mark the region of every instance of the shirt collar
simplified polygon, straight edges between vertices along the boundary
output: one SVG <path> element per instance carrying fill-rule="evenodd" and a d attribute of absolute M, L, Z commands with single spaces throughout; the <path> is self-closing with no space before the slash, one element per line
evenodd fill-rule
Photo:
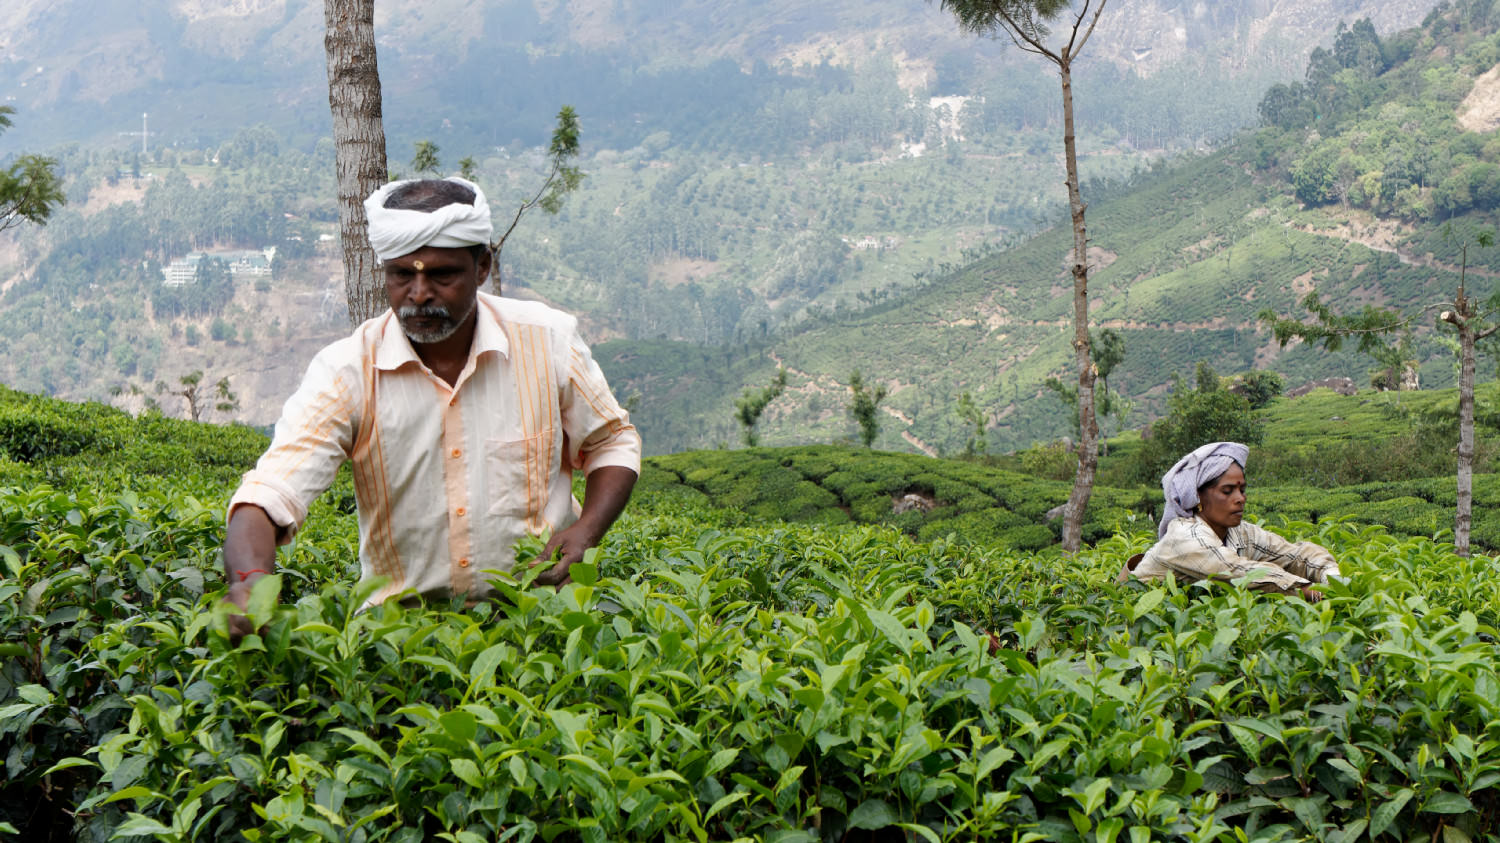
<path fill-rule="evenodd" d="M 498 318 L 497 297 L 479 292 L 476 308 L 476 327 L 469 354 L 471 362 L 483 353 L 493 351 L 503 356 L 508 356 L 509 348 L 508 340 Z M 388 308 L 384 315 L 375 356 L 375 367 L 380 370 L 391 371 L 409 363 L 420 364 L 420 360 L 393 311 Z"/>

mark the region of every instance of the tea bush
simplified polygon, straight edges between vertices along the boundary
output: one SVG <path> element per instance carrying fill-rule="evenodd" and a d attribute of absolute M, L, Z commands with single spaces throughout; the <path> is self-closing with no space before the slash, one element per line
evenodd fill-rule
<path fill-rule="evenodd" d="M 1268 518 L 1279 532 L 1330 546 L 1347 576 L 1318 605 L 1221 584 L 1113 584 L 1114 572 L 1153 538 L 1137 491 L 1101 495 L 1095 546 L 1069 560 L 1050 549 L 1051 529 L 1031 518 L 1049 484 L 977 465 L 913 459 L 907 475 L 949 504 L 896 525 L 787 523 L 713 505 L 744 488 L 724 478 L 758 473 L 889 500 L 901 469 L 849 459 L 840 449 L 797 449 L 705 457 L 695 486 L 684 482 L 697 457 L 682 454 L 643 478 L 639 500 L 562 591 L 509 582 L 493 605 L 384 606 L 357 614 L 367 591 L 353 588 L 358 539 L 341 480 L 254 593 L 249 611 L 261 632 L 231 650 L 225 639 L 218 554 L 227 461 L 179 464 L 177 477 L 128 473 L 99 452 L 0 467 L 0 477 L 29 481 L 0 491 L 0 837 L 22 840 L 650 841 L 1057 840 L 1495 840 L 1500 821 L 1500 683 L 1493 657 L 1500 616 L 1500 565 L 1492 556 L 1456 557 L 1448 545 L 1338 518 Z M 1404 519 L 1441 505 L 1418 480 L 1338 494 Z M 203 447 L 241 448 L 243 431 L 203 428 Z M 1325 509 L 1325 491 L 1287 492 L 1284 503 Z M 975 538 L 995 512 L 1003 545 Z"/>
<path fill-rule="evenodd" d="M 250 610 L 264 632 L 229 650 L 215 604 L 217 514 L 186 501 L 93 499 L 46 490 L 5 495 L 6 511 L 23 513 L 6 527 L 5 646 L 18 658 L 6 666 L 0 730 L 7 757 L 6 820 L 35 840 L 38 799 L 50 798 L 81 839 L 418 840 L 845 840 L 891 833 L 917 839 L 1223 839 L 1481 837 L 1500 811 L 1500 771 L 1488 725 L 1500 712 L 1500 686 L 1491 657 L 1499 597 L 1494 559 L 1459 560 L 1434 543 L 1339 525 L 1283 525 L 1333 547 L 1351 578 L 1317 605 L 1220 586 L 1113 586 L 1112 571 L 1148 538 L 1112 538 L 1075 561 L 910 538 L 889 528 L 792 526 L 703 529 L 696 515 L 630 517 L 563 591 L 510 585 L 494 606 L 355 609 L 365 597 L 341 582 L 340 564 L 301 557 L 307 587 L 266 577 Z"/>
<path fill-rule="evenodd" d="M 741 510 L 751 519 L 833 524 L 850 523 L 892 525 L 914 537 L 931 538 L 952 534 L 968 541 L 1028 551 L 1049 547 L 1060 541 L 1060 519 L 1047 520 L 1046 513 L 1066 501 L 1072 483 L 1046 479 L 976 461 L 934 459 L 921 456 L 836 446 L 806 446 L 684 453 L 647 459 L 640 487 L 644 498 L 659 496 Z M 1395 479 L 1336 488 L 1260 485 L 1253 470 L 1249 509 L 1258 517 L 1314 522 L 1347 520 L 1382 525 L 1399 536 L 1443 537 L 1452 530 L 1457 487 L 1451 476 L 1412 479 L 1398 472 Z M 1114 488 L 1096 485 L 1083 528 L 1085 542 L 1103 541 L 1120 530 L 1147 530 L 1162 508 L 1162 495 L 1158 487 Z M 1500 551 L 1500 481 L 1494 473 L 1474 476 L 1473 543 L 1483 548 Z M 894 505 L 910 492 L 930 499 L 932 508 L 896 513 Z M 1388 503 L 1392 498 L 1411 498 L 1398 505 Z"/>

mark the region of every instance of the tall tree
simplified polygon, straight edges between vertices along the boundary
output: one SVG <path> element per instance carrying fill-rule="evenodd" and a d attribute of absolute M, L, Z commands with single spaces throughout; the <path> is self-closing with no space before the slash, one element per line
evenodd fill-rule
<path fill-rule="evenodd" d="M 52 211 L 66 202 L 61 180 L 56 171 L 56 160 L 36 155 L 21 155 L 9 168 L 0 170 L 0 232 L 26 221 L 44 225 Z M 10 115 L 16 112 L 11 106 L 0 106 L 0 133 L 13 124 Z"/>
<path fill-rule="evenodd" d="M 508 226 L 491 245 L 492 269 L 498 290 L 501 280 L 501 266 L 500 255 L 506 241 L 515 229 L 524 213 L 533 207 L 540 207 L 549 214 L 556 214 L 560 209 L 567 194 L 575 190 L 586 176 L 574 163 L 580 149 L 580 128 L 576 112 L 570 105 L 563 105 L 558 112 L 557 123 L 549 143 L 547 163 L 548 172 L 542 184 L 531 197 L 523 200 Z"/>
<path fill-rule="evenodd" d="M 1089 335 L 1087 241 L 1084 204 L 1081 195 L 1076 152 L 1071 72 L 1072 65 L 1093 33 L 1107 0 L 1082 0 L 1075 11 L 1071 0 L 939 0 L 942 7 L 955 15 L 962 29 L 980 35 L 997 36 L 1003 32 L 1020 49 L 1040 56 L 1054 65 L 1060 76 L 1063 116 L 1066 181 L 1074 239 L 1070 262 L 1074 283 L 1074 352 L 1078 370 L 1079 460 L 1074 486 L 1063 512 L 1063 548 L 1067 553 L 1080 548 L 1083 517 L 1092 491 L 1098 462 L 1097 443 L 1099 432 L 1095 411 L 1094 384 L 1096 373 L 1091 359 Z M 1072 22 L 1065 27 L 1066 38 L 1059 47 L 1049 46 L 1050 24 L 1067 13 Z"/>
<path fill-rule="evenodd" d="M 411 163 L 413 169 L 417 174 L 427 173 L 435 176 L 441 167 L 438 156 L 439 148 L 436 144 L 428 140 L 416 141 L 414 156 Z"/>
<path fill-rule="evenodd" d="M 959 395 L 956 410 L 957 414 L 964 423 L 967 431 L 964 453 L 967 457 L 983 456 L 987 449 L 984 412 L 974 400 L 970 391 L 965 391 Z"/>
<path fill-rule="evenodd" d="M 348 312 L 351 323 L 358 324 L 387 308 L 385 289 L 375 255 L 369 243 L 363 201 L 387 179 L 387 152 L 382 120 L 382 102 L 374 36 L 374 0 L 325 0 L 325 46 L 334 138 L 341 238 Z"/>
<path fill-rule="evenodd" d="M 758 445 L 758 438 L 755 429 L 759 419 L 768 405 L 783 393 L 787 384 L 787 370 L 781 366 L 769 385 L 758 392 L 750 388 L 746 388 L 739 399 L 735 401 L 736 417 L 743 429 L 743 439 L 746 446 L 751 447 Z"/>
<path fill-rule="evenodd" d="M 1283 317 L 1267 309 L 1259 317 L 1271 327 L 1276 338 L 1283 347 L 1292 339 L 1321 343 L 1326 350 L 1338 350 L 1345 339 L 1357 338 L 1359 350 L 1384 362 L 1397 361 L 1404 365 L 1405 354 L 1401 353 L 1406 331 L 1415 318 L 1433 310 L 1440 310 L 1438 325 L 1452 325 L 1459 335 L 1459 429 L 1456 474 L 1457 493 L 1454 535 L 1455 552 L 1466 557 L 1469 553 L 1472 518 L 1472 477 L 1475 448 L 1474 433 L 1474 394 L 1477 344 L 1500 331 L 1500 289 L 1481 301 L 1467 286 L 1467 253 L 1470 247 L 1486 248 L 1495 245 L 1495 233 L 1486 229 L 1456 234 L 1450 224 L 1443 228 L 1444 237 L 1458 241 L 1461 258 L 1456 295 L 1451 301 L 1434 302 L 1408 317 L 1395 310 L 1368 306 L 1353 316 L 1335 315 L 1314 290 L 1302 302 L 1315 319 L 1311 323 Z M 1404 339 L 1393 351 L 1382 340 L 1395 333 Z"/>
<path fill-rule="evenodd" d="M 851 373 L 849 384 L 851 395 L 849 413 L 860 429 L 860 439 L 866 447 L 872 447 L 879 430 L 878 406 L 888 394 L 884 384 L 872 390 L 866 388 L 862 375 L 857 369 Z"/>

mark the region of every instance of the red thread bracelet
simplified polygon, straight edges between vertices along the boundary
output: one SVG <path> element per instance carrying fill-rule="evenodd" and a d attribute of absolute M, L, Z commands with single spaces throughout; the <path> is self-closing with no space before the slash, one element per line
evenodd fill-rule
<path fill-rule="evenodd" d="M 271 571 L 259 568 L 254 568 L 243 571 L 236 572 L 242 582 L 246 581 L 251 573 L 257 573 L 270 574 Z"/>

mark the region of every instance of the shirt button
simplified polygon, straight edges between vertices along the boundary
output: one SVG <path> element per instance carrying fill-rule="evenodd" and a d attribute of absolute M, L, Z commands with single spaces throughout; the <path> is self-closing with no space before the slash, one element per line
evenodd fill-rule
<path fill-rule="evenodd" d="M 458 507 L 456 510 L 456 516 L 462 517 L 466 515 L 466 508 L 462 507 Z"/>
<path fill-rule="evenodd" d="M 463 568 L 467 568 L 471 561 L 467 558 L 461 558 L 458 562 L 459 566 Z"/>
<path fill-rule="evenodd" d="M 459 458 L 461 455 L 461 449 L 455 448 L 451 450 L 451 456 L 454 458 Z"/>

